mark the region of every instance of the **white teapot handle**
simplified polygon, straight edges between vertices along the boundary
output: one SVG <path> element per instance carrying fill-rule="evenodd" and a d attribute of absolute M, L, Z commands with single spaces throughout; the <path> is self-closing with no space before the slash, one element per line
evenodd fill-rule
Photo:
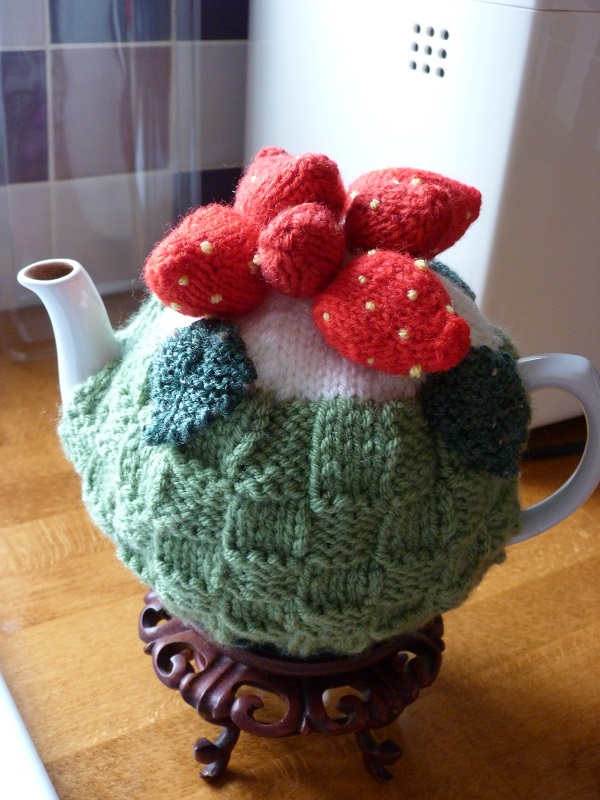
<path fill-rule="evenodd" d="M 521 359 L 518 363 L 519 372 L 528 393 L 541 388 L 557 388 L 565 390 L 576 398 L 581 404 L 587 420 L 587 440 L 584 452 L 578 467 L 568 480 L 549 497 L 522 511 L 521 520 L 521 532 L 510 540 L 508 544 L 514 544 L 530 538 L 556 525 L 567 517 L 586 501 L 600 482 L 600 376 L 590 361 L 583 356 L 564 354 L 544 354 Z"/>

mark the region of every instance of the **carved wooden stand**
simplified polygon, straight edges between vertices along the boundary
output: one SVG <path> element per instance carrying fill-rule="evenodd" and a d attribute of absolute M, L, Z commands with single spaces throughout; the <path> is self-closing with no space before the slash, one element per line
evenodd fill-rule
<path fill-rule="evenodd" d="M 333 735 L 354 733 L 368 772 L 379 781 L 391 780 L 392 775 L 386 767 L 395 763 L 401 755 L 401 749 L 390 739 L 377 746 L 369 731 L 392 724 L 407 706 L 416 700 L 421 689 L 431 685 L 439 672 L 444 645 L 442 618 L 438 617 L 414 634 L 398 636 L 356 657 L 304 661 L 270 656 L 254 651 L 226 646 L 213 642 L 198 628 L 169 615 L 154 592 L 146 594 L 139 624 L 139 636 L 146 644 L 145 652 L 151 654 L 156 675 L 168 688 L 179 689 L 183 698 L 204 719 L 223 728 L 215 742 L 201 737 L 194 746 L 195 760 L 206 765 L 200 776 L 209 781 L 218 778 L 225 771 L 241 730 L 262 737 L 279 737 L 316 732 Z M 263 707 L 263 700 L 256 694 L 242 692 L 249 687 L 278 696 L 286 705 L 282 718 L 274 722 L 261 722 L 255 718 L 255 712 Z M 344 694 L 335 706 L 341 716 L 331 717 L 325 708 L 325 692 L 341 688 L 354 690 L 357 694 Z"/>

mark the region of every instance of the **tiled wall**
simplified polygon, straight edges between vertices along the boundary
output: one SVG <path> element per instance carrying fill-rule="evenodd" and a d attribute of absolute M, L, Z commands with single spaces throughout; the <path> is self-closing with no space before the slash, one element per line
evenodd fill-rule
<path fill-rule="evenodd" d="M 248 0 L 1 0 L 0 9 L 0 283 L 3 308 L 17 307 L 30 299 L 13 279 L 19 267 L 46 257 L 70 257 L 82 262 L 105 294 L 130 288 L 138 279 L 145 256 L 170 223 L 190 207 L 213 200 L 230 199 L 243 159 Z"/>

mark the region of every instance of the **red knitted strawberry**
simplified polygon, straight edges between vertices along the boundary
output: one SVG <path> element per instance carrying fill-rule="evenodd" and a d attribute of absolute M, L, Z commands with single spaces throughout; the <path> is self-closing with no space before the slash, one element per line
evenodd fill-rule
<path fill-rule="evenodd" d="M 392 374 L 419 377 L 422 373 L 447 370 L 456 365 L 468 352 L 470 345 L 470 326 L 455 313 L 446 290 L 433 272 L 429 270 L 426 261 L 393 251 L 376 250 L 352 259 L 345 268 L 316 299 L 313 309 L 313 319 L 329 344 L 351 361 Z"/>
<path fill-rule="evenodd" d="M 259 232 L 257 223 L 226 206 L 213 204 L 200 208 L 186 216 L 152 251 L 145 264 L 144 277 L 148 286 L 164 304 L 184 314 L 196 317 L 211 315 L 225 318 L 243 315 L 259 305 L 267 292 L 267 287 L 262 279 L 255 259 Z"/>
<path fill-rule="evenodd" d="M 479 216 L 481 196 L 478 190 L 459 182 L 431 172 L 406 168 L 389 168 L 364 174 L 351 184 L 348 191 L 346 210 L 346 228 L 348 243 L 351 248 L 366 250 L 378 247 L 405 252 L 416 257 L 431 258 L 449 247 L 461 238 L 471 224 Z"/>
<path fill-rule="evenodd" d="M 388 169 L 364 174 L 351 185 L 344 223 L 341 218 L 346 197 L 337 166 L 325 156 L 311 153 L 295 157 L 278 148 L 264 148 L 248 168 L 237 189 L 234 206 L 210 205 L 189 214 L 151 253 L 145 267 L 146 282 L 166 305 L 191 316 L 237 317 L 259 306 L 269 287 L 294 297 L 315 297 L 314 321 L 330 344 L 349 360 L 393 374 L 418 376 L 423 372 L 447 371 L 464 357 L 470 346 L 469 325 L 455 314 L 448 294 L 425 260 L 457 240 L 479 213 L 480 194 L 477 190 L 433 173 L 406 169 Z M 370 251 L 355 258 L 342 270 L 347 246 Z"/>
<path fill-rule="evenodd" d="M 333 213 L 325 206 L 315 203 L 306 203 L 283 210 L 260 232 L 258 252 L 261 272 L 266 281 L 280 292 L 296 297 L 312 297 L 329 283 L 341 268 L 345 257 L 346 245 L 344 232 Z"/>
<path fill-rule="evenodd" d="M 311 297 L 328 283 L 342 266 L 345 255 L 345 238 L 340 224 L 345 198 L 345 191 L 337 165 L 324 155 L 311 153 L 293 157 L 281 148 L 270 147 L 262 149 L 247 169 L 236 190 L 234 208 L 257 221 L 261 227 L 259 258 L 261 273 L 267 282 L 279 291 L 297 297 Z"/>
<path fill-rule="evenodd" d="M 291 156 L 285 150 L 275 147 L 268 147 L 261 150 L 246 170 L 236 189 L 234 207 L 237 211 L 255 219 L 262 228 L 284 209 L 309 202 L 322 204 L 330 209 L 336 217 L 340 217 L 345 201 L 345 189 L 337 165 L 326 156 L 321 154 L 307 153 L 297 156 Z"/>

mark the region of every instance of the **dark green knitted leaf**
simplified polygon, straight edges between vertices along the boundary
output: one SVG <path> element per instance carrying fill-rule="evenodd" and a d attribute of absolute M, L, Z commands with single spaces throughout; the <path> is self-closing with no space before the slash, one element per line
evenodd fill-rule
<path fill-rule="evenodd" d="M 178 330 L 165 341 L 154 356 L 150 372 L 150 395 L 153 408 L 151 424 L 143 428 L 143 437 L 146 443 L 153 445 L 164 443 L 184 445 L 200 430 L 205 428 L 218 419 L 228 417 L 242 398 L 248 394 L 251 384 L 258 378 L 253 363 L 247 355 L 244 343 L 235 323 L 207 317 Z"/>
<path fill-rule="evenodd" d="M 496 351 L 486 346 L 472 349 L 461 363 L 447 372 L 431 374 L 424 385 L 422 397 L 425 416 L 431 425 L 438 431 L 446 445 L 460 454 L 469 465 L 485 469 L 492 475 L 505 478 L 518 476 L 520 456 L 527 439 L 530 416 L 529 400 L 519 377 L 515 360 L 509 353 Z"/>

